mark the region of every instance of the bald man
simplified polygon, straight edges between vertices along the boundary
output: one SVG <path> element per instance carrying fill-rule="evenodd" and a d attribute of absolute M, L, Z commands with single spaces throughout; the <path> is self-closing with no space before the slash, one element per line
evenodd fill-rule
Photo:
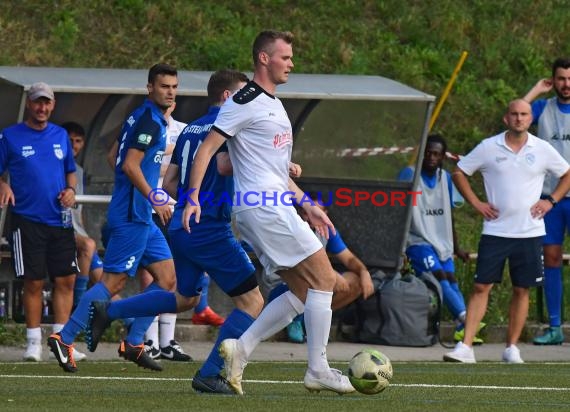
<path fill-rule="evenodd" d="M 529 302 L 529 289 L 542 284 L 544 275 L 542 252 L 542 240 L 545 233 L 544 217 L 570 189 L 569 165 L 559 153 L 547 142 L 529 133 L 528 129 L 532 121 L 531 105 L 522 99 L 511 101 L 503 118 L 508 130 L 484 140 L 466 156 L 460 160 L 453 174 L 453 181 L 462 195 L 484 218 L 483 230 L 479 244 L 474 286 L 468 305 L 464 340 L 458 343 L 453 351 L 444 355 L 444 361 L 468 363 L 476 363 L 472 345 L 478 325 L 485 315 L 489 295 L 494 283 L 500 283 L 507 258 L 513 287 L 509 313 L 509 322 L 506 345 L 502 358 L 505 363 L 523 363 L 517 343 L 527 318 Z M 471 187 L 467 177 L 472 175 L 479 170 L 483 177 L 486 195 L 486 201 L 480 200 Z M 552 192 L 541 199 L 542 186 L 547 173 L 560 179 Z"/>

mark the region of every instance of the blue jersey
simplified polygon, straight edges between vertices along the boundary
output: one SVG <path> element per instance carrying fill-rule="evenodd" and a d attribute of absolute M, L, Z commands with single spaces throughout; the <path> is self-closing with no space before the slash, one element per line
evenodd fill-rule
<path fill-rule="evenodd" d="M 206 115 L 191 123 L 185 128 L 178 139 L 170 162 L 178 166 L 180 178 L 178 184 L 178 199 L 170 225 L 170 230 L 182 229 L 181 219 L 183 211 L 190 192 L 188 186 L 192 163 L 198 149 L 208 134 L 221 108 L 213 105 Z M 216 157 L 213 156 L 208 166 L 201 184 L 200 193 L 201 217 L 200 224 L 196 227 L 207 229 L 206 223 L 218 224 L 222 222 L 225 224 L 231 221 L 231 204 L 233 196 L 233 176 L 223 176 L 218 173 Z M 217 152 L 228 151 L 225 143 Z M 196 225 L 192 219 L 191 226 Z"/>
<path fill-rule="evenodd" d="M 548 99 L 540 99 L 535 101 L 531 104 L 533 119 L 532 124 L 538 124 L 539 119 L 543 112 L 546 106 Z M 556 102 L 557 106 L 562 113 L 566 114 L 570 114 L 570 104 L 564 104 L 557 100 Z"/>
<path fill-rule="evenodd" d="M 41 131 L 30 128 L 24 123 L 19 123 L 4 130 L 0 136 L 0 175 L 8 170 L 10 174 L 10 185 L 15 195 L 15 205 L 12 211 L 32 221 L 46 224 L 50 226 L 62 226 L 61 205 L 57 198 L 60 192 L 67 186 L 66 179 L 66 174 L 75 172 L 76 168 L 69 138 L 65 129 L 50 123 Z"/>
<path fill-rule="evenodd" d="M 139 222 L 150 224 L 152 211 L 151 202 L 133 184 L 128 177 L 122 170 L 123 163 L 129 149 L 134 148 L 144 152 L 144 156 L 140 165 L 143 174 L 148 184 L 153 188 L 157 187 L 162 158 L 166 145 L 166 129 L 167 123 L 160 109 L 151 100 L 147 100 L 133 112 L 124 123 L 121 133 L 115 167 L 115 180 L 112 198 L 108 210 L 108 218 L 109 224 L 113 224 L 129 222 Z"/>

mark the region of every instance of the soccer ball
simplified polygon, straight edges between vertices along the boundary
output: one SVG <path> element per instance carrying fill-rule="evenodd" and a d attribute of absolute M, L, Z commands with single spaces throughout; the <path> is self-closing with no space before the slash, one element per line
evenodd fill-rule
<path fill-rule="evenodd" d="M 384 390 L 389 385 L 389 381 L 393 375 L 393 369 L 390 361 L 385 355 L 378 351 L 373 349 L 364 349 L 353 356 L 349 364 L 348 375 L 350 382 L 357 391 L 366 394 L 376 394 Z"/>

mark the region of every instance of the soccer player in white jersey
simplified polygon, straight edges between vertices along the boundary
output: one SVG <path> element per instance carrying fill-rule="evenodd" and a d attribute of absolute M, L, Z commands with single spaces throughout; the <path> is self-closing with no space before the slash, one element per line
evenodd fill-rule
<path fill-rule="evenodd" d="M 517 343 L 527 318 L 529 302 L 529 288 L 542 284 L 544 273 L 542 258 L 542 240 L 545 233 L 544 217 L 570 189 L 570 176 L 568 163 L 550 144 L 528 133 L 532 118 L 530 104 L 520 98 L 510 103 L 503 119 L 509 129 L 504 132 L 484 140 L 472 151 L 459 161 L 453 175 L 453 180 L 461 194 L 484 218 L 483 230 L 479 245 L 473 291 L 468 304 L 464 340 L 458 343 L 453 351 L 444 355 L 444 361 L 476 363 L 472 346 L 477 328 L 486 311 L 489 295 L 494 283 L 501 283 L 505 263 L 508 258 L 512 287 L 512 296 L 509 311 L 509 323 L 506 340 L 506 347 L 501 358 L 507 363 L 523 363 Z M 487 201 L 481 201 L 471 188 L 466 176 L 470 176 L 479 170 L 483 177 Z M 549 197 L 544 199 L 540 198 L 545 176 L 549 173 L 560 179 Z"/>
<path fill-rule="evenodd" d="M 303 382 L 309 391 L 330 390 L 341 394 L 355 391 L 347 378 L 340 371 L 329 368 L 326 352 L 332 316 L 331 305 L 333 290 L 337 277 L 320 242 L 309 226 L 299 217 L 290 201 L 291 193 L 299 201 L 304 195 L 289 177 L 288 171 L 292 148 L 292 127 L 281 101 L 275 97 L 276 86 L 287 82 L 289 74 L 293 67 L 292 33 L 268 30 L 261 32 L 255 39 L 253 46 L 254 76 L 250 82 L 223 105 L 212 130 L 198 151 L 193 164 L 189 188 L 199 188 L 208 163 L 218 148 L 227 140 L 233 169 L 236 195 L 233 211 L 241 235 L 253 248 L 266 273 L 277 272 L 291 289 L 268 304 L 259 317 L 239 339 L 226 339 L 221 343 L 220 352 L 225 361 L 227 380 L 237 393 L 243 393 L 241 382 L 247 360 L 257 344 L 287 326 L 293 318 L 304 311 L 308 346 L 308 368 Z M 325 213 L 315 206 L 303 201 L 303 206 L 312 224 L 321 235 L 327 236 L 329 228 L 335 229 Z M 190 231 L 190 219 L 199 224 L 200 216 L 199 194 L 196 189 L 189 197 L 183 216 L 183 226 Z M 365 292 L 365 297 L 371 294 L 371 290 Z"/>

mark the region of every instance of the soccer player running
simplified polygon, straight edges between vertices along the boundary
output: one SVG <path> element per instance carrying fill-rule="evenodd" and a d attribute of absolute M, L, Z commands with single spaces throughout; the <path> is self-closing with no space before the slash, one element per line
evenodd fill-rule
<path fill-rule="evenodd" d="M 543 279 L 542 240 L 545 233 L 544 217 L 570 189 L 570 178 L 569 165 L 551 145 L 529 133 L 528 129 L 532 120 L 531 107 L 525 100 L 518 99 L 511 102 L 503 119 L 508 128 L 505 132 L 486 139 L 459 161 L 453 175 L 453 180 L 461 194 L 484 218 L 483 230 L 479 245 L 473 291 L 468 304 L 464 340 L 458 343 L 453 351 L 444 355 L 444 361 L 468 363 L 476 363 L 472 346 L 477 328 L 486 311 L 490 292 L 494 284 L 502 281 L 503 271 L 507 258 L 512 282 L 512 295 L 509 311 L 509 324 L 502 358 L 505 363 L 523 363 L 517 344 L 528 314 L 530 288 L 541 284 Z M 483 177 L 487 201 L 481 201 L 471 187 L 466 175 L 472 175 L 479 170 Z M 549 173 L 559 178 L 558 183 L 547 199 L 539 199 L 545 176 Z"/>
<path fill-rule="evenodd" d="M 76 372 L 77 368 L 73 355 L 73 342 L 77 334 L 86 328 L 91 301 L 108 301 L 123 288 L 128 277 L 133 277 L 139 264 L 147 269 L 155 280 L 146 290 L 172 290 L 175 285 L 175 274 L 172 256 L 164 236 L 151 218 L 151 209 L 155 210 L 165 225 L 173 214 L 169 205 L 150 204 L 149 199 L 158 181 L 162 155 L 166 144 L 166 121 L 163 114 L 175 101 L 178 84 L 177 70 L 168 64 L 157 64 L 150 68 L 148 75 L 148 97 L 141 106 L 131 113 L 123 125 L 115 170 L 115 183 L 111 202 L 108 209 L 108 221 L 110 229 L 110 236 L 104 259 L 103 280 L 85 292 L 73 314 L 60 333 L 52 334 L 48 339 L 48 345 L 65 372 Z M 150 358 L 144 350 L 144 334 L 154 317 L 135 319 L 125 340 L 120 343 L 119 355 L 145 368 L 162 371 L 160 364 Z M 87 340 L 88 349 L 94 350 L 91 341 Z"/>
<path fill-rule="evenodd" d="M 182 226 L 182 217 L 188 194 L 191 190 L 188 184 L 190 173 L 193 168 L 192 161 L 198 148 L 202 145 L 212 126 L 224 101 L 236 91 L 245 85 L 248 79 L 245 74 L 232 70 L 220 70 L 212 75 L 208 84 L 208 98 L 211 105 L 207 114 L 187 126 L 179 137 L 162 185 L 170 196 L 178 199 L 169 229 L 169 233 L 176 270 L 177 282 L 177 293 L 163 292 L 151 292 L 110 303 L 95 302 L 88 330 L 91 335 L 88 339 L 96 343 L 110 320 L 126 317 L 149 316 L 164 312 L 179 312 L 193 308 L 199 301 L 203 285 L 202 281 L 206 271 L 227 295 L 232 298 L 236 306 L 221 326 L 217 340 L 206 361 L 193 378 L 192 386 L 196 391 L 209 393 L 236 394 L 220 374 L 224 364 L 218 350 L 219 343 L 226 338 L 237 338 L 251 325 L 263 307 L 263 298 L 258 287 L 253 264 L 233 234 L 231 227 L 231 204 L 233 192 L 232 166 L 225 145 L 217 152 L 208 165 L 205 177 L 200 187 L 201 193 L 208 197 L 204 202 L 201 224 L 193 224 L 191 233 Z"/>
<path fill-rule="evenodd" d="M 293 318 L 304 311 L 308 346 L 308 368 L 304 380 L 305 387 L 311 391 L 330 390 L 339 393 L 347 393 L 355 391 L 347 377 L 337 370 L 331 369 L 328 363 L 326 352 L 332 317 L 331 304 L 334 286 L 337 278 L 322 245 L 308 225 L 299 217 L 291 203 L 279 201 L 292 192 L 299 201 L 304 195 L 289 177 L 289 164 L 292 148 L 292 126 L 281 101 L 275 97 L 276 86 L 287 82 L 289 73 L 293 69 L 292 48 L 293 35 L 289 32 L 263 31 L 256 38 L 253 45 L 254 77 L 250 82 L 223 105 L 210 133 L 198 151 L 194 160 L 189 184 L 190 188 L 200 188 L 211 158 L 227 140 L 233 169 L 236 193 L 247 194 L 248 200 L 233 207 L 238 228 L 244 240 L 252 246 L 266 273 L 277 272 L 289 286 L 291 291 L 284 293 L 266 306 L 256 321 L 238 339 L 225 339 L 219 347 L 225 362 L 227 380 L 237 393 L 242 394 L 242 374 L 251 353 L 260 341 L 271 336 L 288 325 Z M 200 194 L 197 189 L 190 194 L 183 216 L 183 227 L 189 231 L 201 224 Z M 327 236 L 329 227 L 335 230 L 325 212 L 305 201 L 303 207 L 316 230 L 322 235 Z"/>
<path fill-rule="evenodd" d="M 537 136 L 549 142 L 566 160 L 570 162 L 570 58 L 557 58 L 552 65 L 552 77 L 539 80 L 535 86 L 525 95 L 524 100 L 532 103 L 533 123 L 537 124 Z M 570 230 L 570 195 L 566 194 L 559 201 L 557 206 L 545 216 L 546 235 L 543 242 L 545 272 L 544 289 L 549 318 L 549 326 L 542 335 L 535 337 L 533 343 L 539 345 L 555 345 L 562 344 L 564 337 L 561 326 L 562 288 L 562 248 L 565 232 Z M 547 176 L 542 192 L 543 197 L 550 195 L 557 182 L 556 176 Z M 547 93 L 553 90 L 557 93 L 555 97 L 535 100 L 538 96 Z"/>

